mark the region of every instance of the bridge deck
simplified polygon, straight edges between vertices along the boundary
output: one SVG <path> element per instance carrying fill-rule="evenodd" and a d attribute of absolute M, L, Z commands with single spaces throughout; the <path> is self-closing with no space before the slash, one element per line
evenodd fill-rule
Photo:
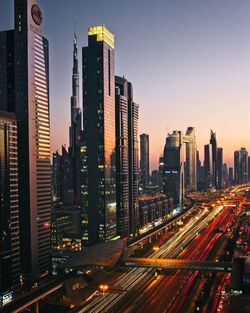
<path fill-rule="evenodd" d="M 200 261 L 191 260 L 177 259 L 168 259 L 148 258 L 129 258 L 121 260 L 125 266 L 132 267 L 146 267 L 150 268 L 173 269 L 181 269 L 196 270 L 219 271 L 231 271 L 233 263 L 223 262 Z"/>

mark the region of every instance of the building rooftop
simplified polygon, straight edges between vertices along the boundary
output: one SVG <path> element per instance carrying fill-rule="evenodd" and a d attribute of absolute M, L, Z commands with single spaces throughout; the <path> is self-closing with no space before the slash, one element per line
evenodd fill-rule
<path fill-rule="evenodd" d="M 99 25 L 101 26 L 92 26 L 88 28 L 88 36 L 92 36 L 95 35 L 97 39 L 98 42 L 102 42 L 102 41 L 109 45 L 110 47 L 114 48 L 114 34 L 113 34 L 103 25 Z"/>

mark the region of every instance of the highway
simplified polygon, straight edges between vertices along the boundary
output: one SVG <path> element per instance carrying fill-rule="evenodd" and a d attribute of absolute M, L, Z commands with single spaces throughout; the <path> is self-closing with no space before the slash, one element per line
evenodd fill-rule
<path fill-rule="evenodd" d="M 161 282 L 164 284 L 164 279 L 168 279 L 168 283 L 172 282 L 179 282 L 176 284 L 180 286 L 180 282 L 184 280 L 190 282 L 189 276 L 194 275 L 189 272 L 187 277 L 186 271 L 174 271 L 175 274 L 167 276 L 162 275 L 157 278 L 155 278 L 153 269 L 134 268 L 124 273 L 116 282 L 114 286 L 123 287 L 124 293 L 120 294 L 116 294 L 108 293 L 105 295 L 91 298 L 82 309 L 78 310 L 79 313 L 88 312 L 119 312 L 119 308 L 125 300 L 127 306 L 133 306 L 135 311 L 133 312 L 137 312 L 140 306 L 133 301 L 144 302 L 146 300 L 137 298 L 141 295 L 146 295 L 145 288 L 149 288 L 151 294 L 152 290 L 157 290 Z M 188 256 L 191 258 L 199 257 L 201 249 L 210 239 L 206 233 L 202 237 L 198 234 L 203 230 L 206 229 L 211 222 L 210 233 L 215 226 L 214 223 L 214 217 L 220 213 L 223 209 L 223 206 L 217 206 L 210 211 L 205 209 L 201 211 L 168 240 L 161 247 L 159 251 L 155 252 L 150 255 L 151 258 L 175 258 L 179 256 L 183 258 Z M 208 245 L 202 257 L 212 248 L 212 243 Z M 202 238 L 197 245 L 195 238 L 200 237 Z M 152 312 L 152 307 L 151 307 L 148 312 Z M 124 308 L 120 311 L 122 312 L 127 309 Z M 128 312 L 132 312 L 130 307 Z M 176 294 L 175 290 L 172 294 Z M 138 294 L 135 299 L 135 294 Z M 197 273 L 194 277 L 198 275 Z"/>
<path fill-rule="evenodd" d="M 168 271 L 166 275 L 160 275 L 155 282 L 150 285 L 145 289 L 140 289 L 134 290 L 133 294 L 130 298 L 130 303 L 125 304 L 116 311 L 119 312 L 152 312 L 152 308 L 154 312 L 185 312 L 183 309 L 187 302 L 193 302 L 188 300 L 189 295 L 193 299 L 192 290 L 197 288 L 197 281 L 201 280 L 201 275 L 199 271 L 191 272 L 193 271 L 186 271 L 176 270 L 174 271 Z M 215 233 L 214 229 L 222 226 L 227 227 L 231 221 L 232 217 L 230 209 L 224 209 L 206 228 L 200 235 L 196 236 L 192 243 L 190 243 L 186 249 L 177 256 L 179 257 L 189 259 L 206 260 L 214 245 L 222 233 Z"/>

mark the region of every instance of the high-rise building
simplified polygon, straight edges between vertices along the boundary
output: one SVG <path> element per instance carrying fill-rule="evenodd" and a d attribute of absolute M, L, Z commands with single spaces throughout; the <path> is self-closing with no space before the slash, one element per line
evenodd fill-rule
<path fill-rule="evenodd" d="M 204 146 L 204 188 L 206 190 L 212 187 L 212 167 L 211 152 L 210 145 L 209 144 L 205 145 Z"/>
<path fill-rule="evenodd" d="M 141 184 L 144 192 L 146 186 L 149 185 L 149 135 L 144 133 L 140 135 L 140 168 Z"/>
<path fill-rule="evenodd" d="M 217 173 L 218 171 L 217 176 L 218 176 L 217 183 L 217 189 L 221 189 L 223 186 L 223 149 L 221 148 L 217 148 Z"/>
<path fill-rule="evenodd" d="M 174 204 L 182 206 L 184 198 L 184 158 L 183 137 L 181 131 L 174 131 L 172 134 L 168 134 L 164 150 L 164 165 L 163 186 L 163 190 L 164 194 L 174 199 Z"/>
<path fill-rule="evenodd" d="M 71 156 L 72 168 L 72 179 L 74 196 L 73 197 L 73 204 L 80 204 L 80 196 L 81 174 L 80 149 L 82 122 L 81 121 L 81 112 L 79 100 L 79 80 L 78 59 L 77 38 L 76 33 L 74 33 L 73 48 L 73 57 L 72 80 L 72 85 L 71 108 L 71 125 L 69 131 L 69 155 Z"/>
<path fill-rule="evenodd" d="M 218 187 L 218 173 L 217 156 L 217 146 L 216 133 L 211 130 L 210 138 L 211 150 L 211 155 L 212 167 L 211 165 L 212 170 L 211 174 L 212 180 L 212 186 L 216 188 Z"/>
<path fill-rule="evenodd" d="M 188 191 L 196 191 L 197 187 L 197 178 L 196 159 L 196 155 L 197 149 L 196 144 L 195 129 L 192 127 L 188 127 L 187 131 L 185 136 L 183 136 L 183 141 L 185 144 L 186 148 L 185 169 L 185 186 Z"/>
<path fill-rule="evenodd" d="M 248 156 L 248 182 L 250 182 L 250 156 Z"/>
<path fill-rule="evenodd" d="M 158 176 L 159 181 L 159 185 L 162 189 L 163 184 L 163 180 L 164 168 L 164 156 L 160 156 L 159 159 L 159 178 Z"/>
<path fill-rule="evenodd" d="M 128 83 L 126 79 L 121 77 L 115 76 L 116 96 L 116 191 L 117 228 L 117 234 L 121 236 L 121 237 L 125 237 L 129 235 L 129 175 L 128 152 Z"/>
<path fill-rule="evenodd" d="M 1 65 L 1 77 L 6 82 L 10 83 L 7 95 L 0 104 L 1 109 L 15 113 L 17 121 L 18 141 L 18 170 L 20 234 L 21 270 L 24 279 L 32 282 L 47 274 L 50 267 L 50 226 L 51 204 L 51 179 L 50 156 L 50 135 L 49 112 L 49 75 L 48 52 L 48 41 L 43 37 L 41 32 L 42 14 L 36 0 L 15 0 L 15 31 L 0 32 L 2 50 L 9 51 L 7 58 L 1 60 L 3 67 Z"/>
<path fill-rule="evenodd" d="M 240 182 L 243 183 L 247 183 L 248 181 L 248 153 L 246 149 L 247 148 L 242 147 L 240 150 Z"/>
<path fill-rule="evenodd" d="M 236 184 L 243 183 L 247 183 L 248 181 L 248 153 L 246 149 L 246 148 L 243 147 L 239 150 L 241 151 L 235 151 L 234 154 L 234 181 Z"/>
<path fill-rule="evenodd" d="M 81 167 L 82 175 L 81 193 L 83 210 L 82 233 L 82 243 L 86 245 L 91 245 L 102 241 L 106 241 L 110 240 L 116 236 L 116 185 L 115 162 L 115 104 L 114 47 L 114 35 L 104 26 L 94 26 L 88 28 L 88 46 L 82 49 L 82 66 L 83 88 L 83 128 L 81 144 Z"/>
<path fill-rule="evenodd" d="M 230 166 L 228 171 L 229 173 L 229 186 L 233 185 L 234 181 L 233 172 L 233 168 L 231 167 Z"/>
<path fill-rule="evenodd" d="M 235 184 L 241 183 L 240 182 L 240 153 L 239 151 L 235 151 L 234 154 L 234 180 Z"/>
<path fill-rule="evenodd" d="M 18 192 L 18 167 L 17 144 L 17 126 L 14 114 L 3 111 L 0 111 L 0 305 L 4 304 L 4 295 L 13 291 L 14 288 L 18 286 L 20 275 L 20 260 L 19 237 L 19 215 Z"/>
<path fill-rule="evenodd" d="M 139 135 L 138 131 L 139 115 L 139 105 L 133 101 L 133 88 L 132 84 L 128 81 L 128 151 L 129 159 L 128 157 L 129 165 L 129 233 L 134 235 L 137 231 L 139 226 L 139 198 L 138 200 L 139 194 L 139 138 L 138 140 Z"/>
<path fill-rule="evenodd" d="M 123 237 L 133 234 L 137 230 L 138 218 L 138 105 L 133 102 L 132 84 L 123 77 L 115 76 L 116 94 L 116 182 L 117 190 L 116 188 L 117 208 L 117 234 Z"/>
<path fill-rule="evenodd" d="M 71 156 L 64 146 L 62 146 L 62 152 L 60 155 L 58 151 L 55 153 L 53 153 L 52 168 L 52 183 L 53 201 L 57 201 L 61 202 L 66 205 L 72 205 L 74 201 L 73 179 L 72 160 Z"/>

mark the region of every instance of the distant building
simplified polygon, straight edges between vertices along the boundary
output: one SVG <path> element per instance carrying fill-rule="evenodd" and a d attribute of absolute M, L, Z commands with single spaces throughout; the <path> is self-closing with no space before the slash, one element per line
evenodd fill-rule
<path fill-rule="evenodd" d="M 247 183 L 248 181 L 248 153 L 246 149 L 246 148 L 243 147 L 239 150 L 241 151 L 235 151 L 234 154 L 234 181 L 236 184 Z"/>
<path fill-rule="evenodd" d="M 240 179 L 240 153 L 239 151 L 235 151 L 234 154 L 234 180 L 235 184 L 239 184 L 241 182 Z"/>
<path fill-rule="evenodd" d="M 250 182 L 250 156 L 248 156 L 248 182 Z"/>
<path fill-rule="evenodd" d="M 149 185 L 149 135 L 144 133 L 140 135 L 140 166 L 141 184 L 144 191 L 147 185 Z"/>
<path fill-rule="evenodd" d="M 223 185 L 223 149 L 221 148 L 217 148 L 217 189 L 222 189 Z"/>
<path fill-rule="evenodd" d="M 53 201 L 59 200 L 66 205 L 72 205 L 74 201 L 73 177 L 72 163 L 72 159 L 69 153 L 63 145 L 62 147 L 62 152 L 60 155 L 58 151 L 55 153 L 53 153 L 52 166 L 52 187 Z"/>
<path fill-rule="evenodd" d="M 164 156 L 160 156 L 159 161 L 159 172 L 158 170 L 159 174 L 159 185 L 162 189 L 163 185 L 163 181 L 164 167 Z"/>
<path fill-rule="evenodd" d="M 210 145 L 208 144 L 206 145 L 204 145 L 204 186 L 205 188 L 203 189 L 207 190 L 211 188 L 212 186 L 212 165 L 211 152 Z"/>
<path fill-rule="evenodd" d="M 240 182 L 243 183 L 247 183 L 248 181 L 248 153 L 246 149 L 242 147 L 240 150 Z"/>
<path fill-rule="evenodd" d="M 82 174 L 81 195 L 83 212 L 82 217 L 82 243 L 86 245 L 92 245 L 101 242 L 110 240 L 116 237 L 116 196 L 115 135 L 115 83 L 114 66 L 115 62 L 114 35 L 104 26 L 93 26 L 88 28 L 88 46 L 82 48 L 83 106 L 83 129 L 81 141 L 81 170 Z"/>
<path fill-rule="evenodd" d="M 5 304 L 2 296 L 6 293 L 13 291 L 19 284 L 20 272 L 19 227 L 19 211 L 18 178 L 18 166 L 17 143 L 17 126 L 14 114 L 2 111 L 0 111 L 0 218 L 0 288 L 0 305 Z"/>
<path fill-rule="evenodd" d="M 158 170 L 153 170 L 151 173 L 151 184 L 154 185 L 158 185 L 159 183 L 159 174 Z"/>
<path fill-rule="evenodd" d="M 168 197 L 173 197 L 175 206 L 176 205 L 182 206 L 184 198 L 184 152 L 183 139 L 181 131 L 174 131 L 172 134 L 168 134 L 164 150 L 164 165 L 163 186 L 163 190 L 164 194 Z"/>
<path fill-rule="evenodd" d="M 218 170 L 217 153 L 217 146 L 216 133 L 215 133 L 211 130 L 210 140 L 211 148 L 211 159 L 212 163 L 211 167 L 212 171 L 210 174 L 211 174 L 212 182 L 212 186 L 218 189 Z"/>
<path fill-rule="evenodd" d="M 185 169 L 185 188 L 189 191 L 196 191 L 197 189 L 197 174 L 196 161 L 197 154 L 196 156 L 197 151 L 196 142 L 195 129 L 192 127 L 188 127 L 188 128 L 184 137 L 183 135 L 183 140 L 185 144 L 186 148 Z"/>
<path fill-rule="evenodd" d="M 81 170 L 80 147 L 81 140 L 82 120 L 82 115 L 80 107 L 79 92 L 79 81 L 78 58 L 77 39 L 76 34 L 74 34 L 73 47 L 73 57 L 72 80 L 72 94 L 70 103 L 71 105 L 71 124 L 69 130 L 69 154 L 72 167 L 71 170 L 73 193 L 73 204 L 80 204 L 80 196 L 81 174 Z"/>
<path fill-rule="evenodd" d="M 229 186 L 233 185 L 234 181 L 233 172 L 233 168 L 231 167 L 229 167 Z"/>
<path fill-rule="evenodd" d="M 223 165 L 222 171 L 222 175 L 223 187 L 225 187 L 229 186 L 229 175 L 227 165 L 225 162 Z"/>

